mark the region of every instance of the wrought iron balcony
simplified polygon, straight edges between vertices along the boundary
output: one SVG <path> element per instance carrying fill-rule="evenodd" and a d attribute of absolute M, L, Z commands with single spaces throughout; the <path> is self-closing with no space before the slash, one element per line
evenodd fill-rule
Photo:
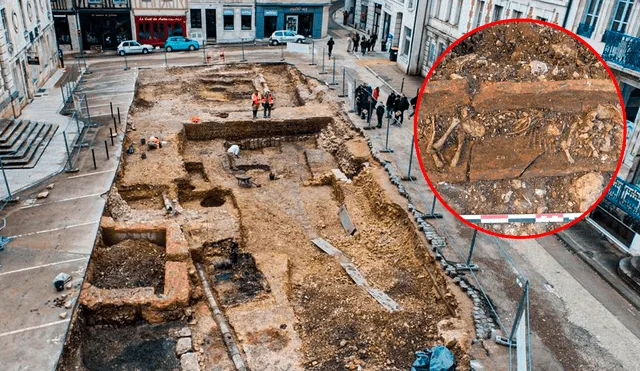
<path fill-rule="evenodd" d="M 606 195 L 606 199 L 612 203 L 617 207 L 636 219 L 640 220 L 640 187 L 627 182 L 617 177 L 616 179 Z"/>
<path fill-rule="evenodd" d="M 596 26 L 585 23 L 580 23 L 579 25 L 576 33 L 580 36 L 586 37 L 587 38 L 591 38 L 592 35 L 595 27 Z"/>
<path fill-rule="evenodd" d="M 602 56 L 605 61 L 609 61 L 617 64 L 623 67 L 631 69 L 640 72 L 640 38 L 634 37 L 615 31 L 607 30 L 604 35 L 603 41 L 605 42 L 605 47 Z"/>

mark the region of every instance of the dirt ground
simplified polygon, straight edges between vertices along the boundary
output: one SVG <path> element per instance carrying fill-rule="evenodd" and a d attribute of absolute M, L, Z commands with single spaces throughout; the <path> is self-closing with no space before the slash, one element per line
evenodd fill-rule
<path fill-rule="evenodd" d="M 108 247 L 98 245 L 92 256 L 92 269 L 90 275 L 90 283 L 100 288 L 106 289 L 152 287 L 158 295 L 164 292 L 164 264 L 165 258 L 164 247 L 155 244 L 145 240 L 127 239 Z"/>
<path fill-rule="evenodd" d="M 505 214 L 583 213 L 596 201 L 613 175 L 622 149 L 624 127 L 617 94 L 608 74 L 595 55 L 568 34 L 550 27 L 528 22 L 500 24 L 474 34 L 455 46 L 435 69 L 422 98 L 418 115 L 419 149 L 427 175 L 440 194 L 457 213 L 465 215 Z M 511 235 L 531 235 L 558 228 L 560 224 L 482 224 L 483 228 Z M 602 85 L 602 100 L 596 103 L 574 97 L 568 97 L 566 105 L 553 96 L 566 96 L 568 91 L 575 88 L 575 95 L 591 95 L 591 82 Z M 428 89 L 446 81 L 461 87 L 444 98 L 435 98 L 434 91 Z M 533 102 L 528 96 L 527 84 L 544 94 L 549 94 L 549 101 Z M 442 104 L 449 105 L 449 109 L 441 109 Z"/>
<path fill-rule="evenodd" d="M 456 341 L 445 338 L 457 358 L 458 370 L 469 370 L 471 340 L 474 336 L 471 301 L 441 270 L 426 248 L 426 242 L 403 206 L 405 202 L 390 183 L 384 170 L 373 162 L 366 141 L 353 130 L 337 104 L 327 97 L 327 87 L 305 77 L 288 65 L 247 65 L 141 71 L 133 109 L 128 119 L 127 146 L 133 146 L 135 154 L 125 154 L 116 183 L 109 196 L 106 214 L 116 221 L 148 221 L 170 218 L 179 224 L 188 243 L 193 262 L 203 265 L 215 298 L 228 321 L 248 367 L 253 370 L 407 370 L 417 351 L 446 341 L 438 324 L 458 317 L 447 329 L 456 334 Z M 183 316 L 193 333 L 194 347 L 203 370 L 227 370 L 233 368 L 193 267 L 190 272 L 193 287 L 190 305 Z M 385 293 L 401 306 L 399 311 L 390 312 L 347 276 L 339 260 L 321 251 L 310 240 L 320 237 L 338 249 L 355 265 L 369 285 Z M 267 87 L 273 92 L 276 107 L 270 120 L 251 120 L 250 95 L 253 89 Z M 225 151 L 230 143 L 240 143 L 241 149 L 236 171 L 230 171 Z M 357 230 L 352 236 L 344 231 L 338 213 L 341 206 L 346 207 Z M 139 140 L 154 135 L 163 141 L 162 148 L 150 150 Z M 163 193 L 182 211 L 170 217 L 164 209 Z M 236 175 L 252 176 L 253 188 L 240 187 Z M 335 168 L 347 175 L 345 182 L 332 174 Z M 200 119 L 200 124 L 191 124 L 194 115 Z"/>

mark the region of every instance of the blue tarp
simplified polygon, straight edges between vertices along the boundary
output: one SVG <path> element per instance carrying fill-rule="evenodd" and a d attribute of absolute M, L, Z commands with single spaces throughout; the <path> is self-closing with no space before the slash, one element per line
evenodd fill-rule
<path fill-rule="evenodd" d="M 0 236 L 0 251 L 3 251 L 5 246 L 5 245 L 11 241 L 11 238 L 2 236 Z"/>
<path fill-rule="evenodd" d="M 439 345 L 430 349 L 426 349 L 416 352 L 416 358 L 411 367 L 411 371 L 456 371 L 454 356 L 452 352 L 447 348 L 441 345 Z"/>

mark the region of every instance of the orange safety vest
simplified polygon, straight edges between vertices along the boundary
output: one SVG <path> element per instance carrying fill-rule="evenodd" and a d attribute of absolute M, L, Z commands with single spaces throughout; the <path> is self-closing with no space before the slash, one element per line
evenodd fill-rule
<path fill-rule="evenodd" d="M 269 94 L 268 97 L 269 95 L 269 104 L 273 104 L 273 96 Z M 265 103 L 266 103 L 266 99 L 267 97 L 266 95 L 262 98 L 262 102 Z"/>
<path fill-rule="evenodd" d="M 260 102 L 260 95 L 258 93 L 254 93 L 252 96 L 252 100 L 253 104 L 259 104 Z"/>

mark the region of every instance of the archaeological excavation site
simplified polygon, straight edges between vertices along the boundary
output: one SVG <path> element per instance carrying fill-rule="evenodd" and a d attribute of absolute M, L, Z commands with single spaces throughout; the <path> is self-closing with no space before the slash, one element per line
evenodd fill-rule
<path fill-rule="evenodd" d="M 425 87 L 420 103 L 417 124 L 419 157 L 427 178 L 441 197 L 457 214 L 473 216 L 496 214 L 583 214 L 598 200 L 614 175 L 622 153 L 625 127 L 615 83 L 596 55 L 571 35 L 549 26 L 527 21 L 519 21 L 495 25 L 472 34 L 454 47 L 435 68 Z M 482 228 L 508 235 L 533 235 L 556 229 L 569 221 L 557 223 L 529 223 L 481 224 Z"/>
<path fill-rule="evenodd" d="M 454 354 L 458 370 L 470 370 L 470 360 L 487 358 L 489 352 L 478 345 L 498 328 L 484 300 L 469 282 L 451 272 L 452 264 L 433 251 L 442 239 L 434 228 L 424 222 L 390 176 L 388 166 L 372 153 L 369 142 L 354 127 L 326 85 L 305 76 L 288 64 L 241 64 L 235 65 L 143 70 L 139 73 L 133 105 L 129 114 L 123 156 L 115 183 L 110 191 L 99 233 L 58 371 L 163 370 L 408 370 L 420 350 L 442 344 Z M 256 90 L 273 92 L 275 106 L 270 119 L 252 119 L 250 95 Z M 233 170 L 230 166 L 227 150 L 233 144 L 241 148 Z M 151 136 L 159 139 L 158 149 L 149 146 Z"/>

